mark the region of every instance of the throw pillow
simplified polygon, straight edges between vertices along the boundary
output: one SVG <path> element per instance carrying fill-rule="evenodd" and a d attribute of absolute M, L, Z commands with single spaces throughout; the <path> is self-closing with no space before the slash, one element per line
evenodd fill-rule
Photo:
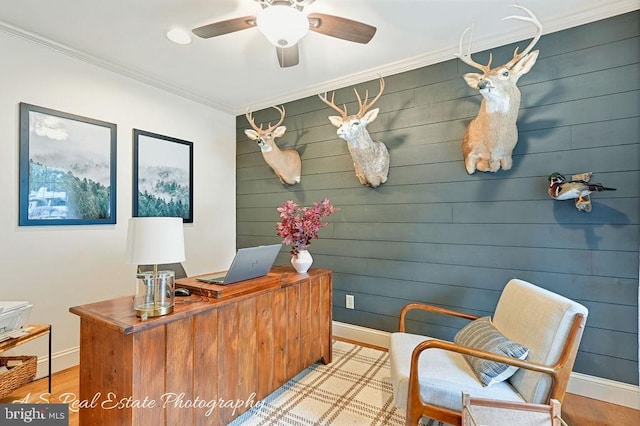
<path fill-rule="evenodd" d="M 529 350 L 521 344 L 511 341 L 499 332 L 493 325 L 489 316 L 477 319 L 460 330 L 456 335 L 454 339 L 455 343 L 461 345 L 475 348 L 520 359 L 525 359 L 528 355 Z M 487 386 L 504 381 L 513 375 L 518 369 L 518 367 L 492 361 L 467 355 L 463 355 L 482 384 Z"/>

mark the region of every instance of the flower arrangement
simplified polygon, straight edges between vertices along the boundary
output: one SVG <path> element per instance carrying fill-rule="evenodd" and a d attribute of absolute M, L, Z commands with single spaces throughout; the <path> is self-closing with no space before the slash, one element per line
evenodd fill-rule
<path fill-rule="evenodd" d="M 278 235 L 283 238 L 283 244 L 291 244 L 291 252 L 292 256 L 296 256 L 300 251 L 305 250 L 309 247 L 312 238 L 318 238 L 318 233 L 321 228 L 327 226 L 328 222 L 323 222 L 323 218 L 326 218 L 337 210 L 326 197 L 322 202 L 314 202 L 313 207 L 301 207 L 291 200 L 284 202 L 281 206 L 277 208 L 281 218 L 276 227 Z"/>

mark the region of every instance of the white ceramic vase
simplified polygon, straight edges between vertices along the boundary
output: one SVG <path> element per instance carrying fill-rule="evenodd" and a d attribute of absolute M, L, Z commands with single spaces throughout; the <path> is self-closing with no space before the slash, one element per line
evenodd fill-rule
<path fill-rule="evenodd" d="M 291 263 L 292 265 L 298 273 L 306 273 L 313 263 L 313 259 L 310 253 L 306 250 L 300 250 L 296 256 L 291 256 Z"/>

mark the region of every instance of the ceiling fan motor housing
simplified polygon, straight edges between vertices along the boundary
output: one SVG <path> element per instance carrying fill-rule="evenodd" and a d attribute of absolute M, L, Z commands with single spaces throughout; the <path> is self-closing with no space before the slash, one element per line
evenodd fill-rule
<path fill-rule="evenodd" d="M 294 45 L 309 31 L 309 22 L 307 16 L 300 10 L 294 6 L 288 1 L 278 1 L 263 9 L 257 16 L 256 23 L 259 29 L 272 44 L 279 47 L 289 47 Z"/>

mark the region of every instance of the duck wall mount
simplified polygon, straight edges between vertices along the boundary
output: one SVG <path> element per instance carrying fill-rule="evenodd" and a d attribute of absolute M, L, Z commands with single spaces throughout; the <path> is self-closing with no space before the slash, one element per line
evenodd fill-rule
<path fill-rule="evenodd" d="M 606 187 L 598 183 L 589 183 L 593 172 L 588 172 L 572 175 L 570 180 L 558 172 L 555 172 L 548 176 L 549 183 L 548 192 L 549 196 L 556 200 L 564 200 L 575 199 L 575 206 L 580 211 L 590 212 L 592 208 L 590 197 L 591 192 L 613 191 L 617 188 Z"/>

